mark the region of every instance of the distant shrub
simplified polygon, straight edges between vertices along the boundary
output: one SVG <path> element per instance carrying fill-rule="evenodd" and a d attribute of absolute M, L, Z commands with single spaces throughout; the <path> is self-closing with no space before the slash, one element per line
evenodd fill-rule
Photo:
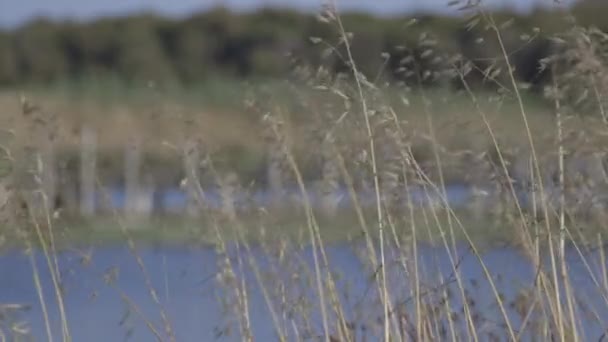
<path fill-rule="evenodd" d="M 181 20 L 171 20 L 151 14 L 143 14 L 120 18 L 104 18 L 85 23 L 35 21 L 15 30 L 0 33 L 0 84 L 5 86 L 56 81 L 93 75 L 117 75 L 125 81 L 198 83 L 212 76 L 251 77 L 284 77 L 293 65 L 306 65 L 315 69 L 322 65 L 334 74 L 349 70 L 345 48 L 335 27 L 321 23 L 312 15 L 289 10 L 265 8 L 253 13 L 237 14 L 223 8 L 216 8 Z M 475 25 L 475 18 L 419 16 L 384 18 L 354 12 L 344 14 L 342 18 L 346 30 L 350 33 L 350 49 L 359 71 L 371 80 L 397 81 L 409 85 L 439 85 L 455 81 L 446 78 L 444 71 L 452 67 L 450 57 L 459 56 L 472 67 L 465 77 L 469 83 L 483 87 L 496 82 L 487 82 L 488 76 L 501 77 L 504 61 L 500 61 L 501 51 L 495 39 L 484 39 L 493 35 L 489 28 Z M 547 71 L 541 69 L 541 61 L 554 51 L 553 42 L 546 37 L 569 28 L 565 13 L 537 11 L 525 16 L 516 16 L 508 12 L 495 13 L 496 20 L 504 29 L 502 34 L 517 76 L 521 81 L 533 84 L 539 91 L 548 79 Z M 608 28 L 600 15 L 605 9 L 581 4 L 569 13 L 583 25 L 596 25 L 600 30 Z"/>

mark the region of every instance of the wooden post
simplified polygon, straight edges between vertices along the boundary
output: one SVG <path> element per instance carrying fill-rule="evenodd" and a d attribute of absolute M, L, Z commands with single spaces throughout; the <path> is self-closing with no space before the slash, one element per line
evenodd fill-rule
<path fill-rule="evenodd" d="M 323 212 L 326 216 L 331 217 L 335 216 L 338 210 L 339 204 L 343 196 L 340 192 L 340 180 L 341 176 L 339 168 L 336 161 L 336 157 L 332 154 L 333 149 L 328 145 L 334 143 L 329 139 L 322 148 L 323 159 L 322 170 L 322 176 L 320 194 L 320 205 Z"/>
<path fill-rule="evenodd" d="M 76 157 L 74 160 L 68 160 L 61 163 L 62 165 L 57 171 L 58 187 L 57 192 L 61 201 L 61 211 L 70 215 L 77 215 L 79 211 L 79 190 L 78 192 L 79 185 L 77 180 L 78 178 L 78 162 Z"/>
<path fill-rule="evenodd" d="M 142 214 L 139 209 L 139 203 L 143 194 L 140 182 L 140 170 L 142 161 L 141 140 L 138 138 L 134 138 L 129 141 L 125 147 L 124 163 L 125 181 L 125 201 L 124 212 L 127 217 L 133 217 Z"/>
<path fill-rule="evenodd" d="M 55 209 L 55 200 L 57 188 L 57 175 L 56 168 L 55 151 L 53 143 L 51 139 L 47 139 L 46 143 L 42 147 L 40 158 L 39 169 L 40 174 L 41 188 L 45 201 L 44 205 L 46 210 L 47 210 L 52 214 Z"/>
<path fill-rule="evenodd" d="M 82 216 L 93 216 L 96 211 L 96 203 L 95 199 L 96 193 L 96 179 L 97 137 L 96 132 L 89 126 L 85 124 L 82 128 L 81 135 L 81 157 L 80 180 L 80 212 Z"/>
<path fill-rule="evenodd" d="M 151 174 L 144 174 L 143 181 L 141 187 L 140 195 L 140 199 L 138 207 L 138 211 L 144 214 L 148 219 L 154 213 L 155 209 L 155 197 L 157 186 L 154 176 Z"/>
<path fill-rule="evenodd" d="M 227 218 L 232 219 L 236 219 L 235 197 L 239 189 L 239 183 L 238 176 L 235 172 L 230 172 L 221 180 L 220 189 L 220 194 L 222 199 L 222 203 L 221 208 L 222 212 Z"/>
<path fill-rule="evenodd" d="M 200 180 L 199 177 L 200 151 L 197 142 L 193 140 L 189 140 L 184 143 L 184 160 L 185 182 L 183 185 L 186 196 L 185 212 L 188 217 L 195 218 L 200 216 L 202 196 L 199 192 L 199 184 Z"/>

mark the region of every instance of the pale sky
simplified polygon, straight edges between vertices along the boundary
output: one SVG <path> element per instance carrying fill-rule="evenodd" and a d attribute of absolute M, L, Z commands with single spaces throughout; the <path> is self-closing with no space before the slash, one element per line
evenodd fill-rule
<path fill-rule="evenodd" d="M 323 0 L 116 0 L 112 1 L 90 0 L 1 0 L 0 5 L 0 27 L 8 28 L 17 26 L 37 16 L 43 16 L 57 19 L 69 18 L 82 20 L 101 16 L 120 15 L 125 15 L 145 10 L 152 10 L 161 14 L 173 17 L 182 17 L 199 10 L 203 10 L 218 5 L 223 5 L 236 10 L 247 10 L 266 5 L 275 5 L 310 11 L 316 11 Z M 449 9 L 445 6 L 449 0 L 336 0 L 341 10 L 354 9 L 363 10 L 382 15 L 418 11 L 425 11 L 445 13 Z M 489 6 L 513 7 L 520 11 L 526 11 L 538 6 L 551 6 L 555 0 L 482 0 Z M 577 0 L 559 0 L 563 3 L 570 4 Z"/>

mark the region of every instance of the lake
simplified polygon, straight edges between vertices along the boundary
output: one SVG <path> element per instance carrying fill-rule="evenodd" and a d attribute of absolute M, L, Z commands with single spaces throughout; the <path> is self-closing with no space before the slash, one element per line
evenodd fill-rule
<path fill-rule="evenodd" d="M 57 258 L 64 290 L 66 314 L 73 341 L 154 341 L 154 336 L 146 326 L 145 320 L 155 323 L 162 334 L 162 325 L 158 307 L 153 300 L 146 284 L 146 280 L 131 250 L 124 246 L 110 246 L 61 252 Z M 135 249 L 146 267 L 150 285 L 157 291 L 161 305 L 166 311 L 178 341 L 240 341 L 238 334 L 217 337 L 216 333 L 226 321 L 218 298 L 226 298 L 226 292 L 217 282 L 219 255 L 213 248 L 143 247 Z M 370 283 L 369 273 L 357 256 L 355 245 L 336 244 L 326 247 L 331 269 L 341 275 L 337 284 L 348 319 L 372 319 L 381 315 L 381 307 L 373 304 L 375 289 Z M 11 251 L 0 256 L 0 304 L 17 303 L 31 307 L 17 318 L 27 320 L 35 341 L 46 340 L 44 320 L 35 285 L 30 259 L 22 251 Z M 522 288 L 531 288 L 536 272 L 528 259 L 512 248 L 494 248 L 483 253 L 483 258 L 506 302 L 511 302 Z M 479 326 L 481 337 L 494 330 L 503 331 L 501 325 L 503 320 L 479 262 L 463 245 L 457 251 L 459 258 L 459 270 L 463 281 L 475 300 L 476 306 L 483 314 L 484 320 Z M 244 278 L 249 290 L 249 309 L 252 330 L 256 341 L 277 341 L 270 315 L 254 273 L 247 260 L 254 260 L 261 270 L 270 270 L 275 263 L 258 247 L 253 247 L 250 253 L 243 252 L 246 259 L 242 267 L 237 267 L 238 275 Z M 580 300 L 596 311 L 600 321 L 608 322 L 608 310 L 581 259 L 574 250 L 570 250 L 568 260 L 573 286 Z M 419 250 L 419 266 L 426 273 L 421 283 L 431 288 L 441 284 L 439 276 L 449 279 L 452 268 L 449 256 L 443 248 L 423 244 Z M 55 299 L 53 286 L 44 255 L 38 251 L 32 256 L 37 267 L 53 330 L 54 340 L 61 340 L 60 320 Z M 398 263 L 391 262 L 387 270 L 394 302 L 406 301 L 410 294 L 408 277 Z M 290 249 L 296 262 L 275 273 L 276 278 L 287 279 L 295 274 L 303 274 L 295 265 L 307 265 L 312 269 L 312 249 L 307 247 L 302 249 Z M 608 327 L 590 319 L 580 312 L 583 340 L 598 340 Z M 313 281 L 309 286 L 302 280 L 296 292 L 309 299 L 312 304 L 318 303 Z M 599 252 L 587 256 L 595 275 L 601 280 Z M 316 331 L 322 331 L 318 307 L 313 307 L 310 315 Z M 236 245 L 231 245 L 227 254 L 232 262 L 237 263 L 239 254 Z M 507 307 L 515 330 L 522 324 L 512 307 Z M 456 294 L 450 303 L 456 312 L 462 304 Z M 457 283 L 448 281 L 446 286 L 458 294 Z M 106 283 L 108 274 L 115 274 L 115 282 Z M 90 255 L 90 263 L 83 262 L 83 253 Z M 121 298 L 121 293 L 129 299 L 130 305 Z M 389 250 L 389 260 L 396 260 Z M 137 306 L 138 314 L 131 308 Z"/>

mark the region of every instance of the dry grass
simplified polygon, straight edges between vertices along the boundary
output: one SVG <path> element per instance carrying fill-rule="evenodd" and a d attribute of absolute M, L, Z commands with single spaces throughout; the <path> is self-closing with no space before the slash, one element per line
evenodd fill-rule
<path fill-rule="evenodd" d="M 76 101 L 58 96 L 41 95 L 24 93 L 28 100 L 41 106 L 44 111 L 55 115 L 54 123 L 59 128 L 57 145 L 72 148 L 79 145 L 81 124 L 87 123 L 96 128 L 99 133 L 99 144 L 102 149 L 120 149 L 134 136 L 140 136 L 148 145 L 151 150 L 163 151 L 162 141 L 177 144 L 182 140 L 185 128 L 190 134 L 196 134 L 204 143 L 214 147 L 233 144 L 249 146 L 253 149 L 261 147 L 260 136 L 249 128 L 255 123 L 255 118 L 215 108 L 211 111 L 201 108 L 185 108 L 165 98 L 162 99 L 162 105 L 158 105 L 159 100 L 151 96 L 150 103 L 133 104 L 120 102 L 100 104 L 93 100 Z M 16 92 L 4 92 L 0 94 L 1 118 L 3 127 L 16 128 L 15 134 L 19 137 L 28 137 L 24 127 L 27 119 L 22 114 L 20 94 Z"/>
<path fill-rule="evenodd" d="M 311 83 L 319 82 L 313 90 L 298 95 L 305 107 L 277 105 L 259 97 L 247 103 L 243 114 L 207 115 L 165 102 L 127 108 L 115 103 L 95 112 L 83 112 L 95 108 L 55 98 L 36 98 L 50 112 L 64 113 L 53 119 L 58 131 L 37 122 L 25 105 L 3 97 L 8 112 L 25 114 L 6 123 L 18 127 L 15 135 L 27 142 L 32 136 L 31 125 L 62 136 L 64 147 L 74 143 L 72 131 L 86 119 L 100 129 L 104 147 L 112 148 L 136 134 L 157 145 L 165 139 L 178 146 L 190 139 L 203 138 L 202 155 L 212 146 L 239 145 L 247 152 L 259 149 L 271 155 L 267 166 L 276 168 L 271 184 L 292 184 L 300 191 L 301 201 L 292 207 L 279 202 L 276 208 L 253 207 L 247 214 L 233 208 L 230 195 L 248 186 L 239 175 L 226 177 L 226 166 L 212 156 L 203 165 L 188 163 L 189 187 L 197 192 L 201 226 L 190 233 L 214 242 L 221 270 L 216 278 L 227 315 L 227 326 L 220 334 L 233 329 L 241 340 L 253 342 L 250 286 L 239 275 L 244 268 L 252 269 L 270 315 L 269 321 L 280 341 L 315 339 L 327 341 L 355 341 L 377 339 L 386 341 L 483 340 L 586 340 L 583 321 L 602 325 L 602 317 L 591 310 L 573 285 L 566 255 L 578 255 L 600 297 L 593 304 L 608 305 L 608 278 L 602 250 L 608 206 L 600 196 L 608 183 L 605 170 L 607 128 L 601 96 L 570 102 L 573 78 L 601 95 L 608 91 L 601 82 L 584 83 L 585 77 L 608 75 L 604 55 L 593 49 L 569 57 L 579 78 L 560 71 L 560 60 L 548 64 L 556 75 L 544 106 L 532 103 L 516 80 L 501 35 L 507 24 L 495 22 L 490 12 L 477 12 L 478 25 L 486 25 L 504 55 L 495 63 L 503 68 L 502 92 L 495 96 L 472 91 L 466 82 L 467 64 L 455 58 L 451 75 L 461 80 L 465 90 L 456 96 L 423 90 L 392 95 L 391 91 L 369 81 L 356 69 L 356 62 L 348 54 L 350 36 L 333 7 L 327 7 L 319 17 L 323 23 L 337 26 L 343 37 L 337 44 L 344 44 L 351 67 L 348 83 L 342 79 L 312 78 Z M 313 192 L 330 193 L 340 185 L 346 187 L 353 204 L 345 225 L 352 227 L 350 237 L 356 243 L 370 291 L 360 301 L 362 310 L 351 312 L 327 257 L 327 245 L 332 241 L 330 225 L 338 226 L 338 213 L 329 205 L 320 213 L 311 202 Z M 28 248 L 41 247 L 52 278 L 62 324 L 62 340 L 71 341 L 56 257 L 59 231 L 47 205 L 40 215 L 16 201 L 27 195 L 44 195 L 44 190 L 14 188 L 6 205 L 7 226 Z M 477 222 L 491 222 L 493 229 L 509 236 L 510 246 L 526 257 L 535 274 L 534 283 L 521 285 L 513 296 L 505 295 L 499 269 L 490 269 L 475 234 L 485 234 L 483 223 L 476 227 L 471 215 L 477 214 Z M 146 290 L 162 316 L 161 322 L 146 321 L 148 328 L 159 340 L 175 341 L 175 333 L 140 257 L 133 233 L 119 212 L 112 216 L 146 280 Z M 446 184 L 456 180 L 492 190 L 481 196 L 479 209 L 458 211 L 446 202 Z M 450 267 L 449 274 L 434 274 L 419 258 L 424 243 L 445 254 Z M 198 171 L 204 166 L 206 176 L 221 188 L 225 201 L 220 211 L 205 205 L 206 184 Z M 481 267 L 480 278 L 469 281 L 461 267 L 463 257 L 473 258 Z M 423 186 L 426 195 L 434 199 L 433 205 L 414 206 L 409 185 Z M 264 273 L 252 253 L 254 243 L 272 260 Z M 41 265 L 31 264 L 41 304 L 47 303 L 38 278 Z M 296 253 L 307 247 L 312 251 L 313 265 L 304 265 Z M 487 288 L 490 296 L 481 303 L 475 292 L 480 283 Z M 572 42 L 593 41 L 593 36 L 581 29 Z M 594 258 L 588 255 L 599 249 L 601 256 L 600 272 L 593 271 Z M 372 205 L 362 205 L 361 189 L 373 193 Z M 522 204 L 515 191 L 526 190 L 533 200 Z M 293 220 L 292 235 L 284 233 L 283 216 Z M 176 149 L 177 160 L 191 157 L 191 151 Z M 587 100 L 596 103 L 581 112 L 579 104 Z M 580 170 L 574 162 L 594 157 Z M 303 288 L 315 293 L 309 298 L 300 295 Z M 45 311 L 45 321 L 49 326 L 53 314 Z M 231 245 L 237 251 L 235 259 L 228 256 Z M 317 164 L 316 170 L 307 174 L 308 164 Z M 315 178 L 318 189 L 307 182 Z M 581 45 L 573 44 L 575 51 L 581 52 Z M 10 148 L 21 149 L 20 142 Z"/>
<path fill-rule="evenodd" d="M 45 112 L 47 124 L 56 126 L 54 145 L 68 157 L 79 151 L 81 126 L 86 123 L 95 128 L 98 133 L 99 154 L 109 156 L 113 170 L 107 171 L 112 174 L 122 173 L 120 165 L 122 149 L 134 137 L 139 137 L 149 161 L 180 168 L 173 146 L 183 145 L 185 137 L 199 140 L 207 152 L 214 153 L 219 163 L 221 159 L 229 160 L 229 166 L 243 176 L 250 170 L 263 168 L 267 137 L 259 118 L 266 113 L 276 112 L 278 108 L 239 107 L 242 109 L 209 108 L 194 104 L 184 105 L 165 95 L 150 95 L 144 100 L 135 102 L 122 99 L 109 99 L 107 103 L 100 103 L 101 99 L 87 97 L 74 99 L 70 95 L 39 91 L 24 94 L 29 101 L 39 106 Z M 485 125 L 479 118 L 474 103 L 465 93 L 457 94 L 445 91 L 434 91 L 427 95 L 431 102 L 426 107 L 417 92 L 403 92 L 394 87 L 377 91 L 390 94 L 374 101 L 389 104 L 403 124 L 402 128 L 412 146 L 414 155 L 422 162 L 434 163 L 430 147 L 433 140 L 445 151 L 446 165 L 444 173 L 448 180 L 462 181 L 469 165 L 464 165 L 454 156 L 466 150 L 476 154 L 495 150 Z M 330 110 L 337 113 L 345 109 L 339 96 L 319 91 L 309 91 L 298 98 L 302 105 L 281 108 L 284 123 L 294 147 L 294 152 L 304 169 L 316 166 L 309 163 L 316 158 L 318 141 L 316 132 L 321 122 L 329 119 L 321 113 Z M 517 151 L 527 150 L 524 124 L 517 117 L 518 113 L 514 99 L 480 94 L 481 106 L 503 149 Z M 0 123 L 28 142 L 28 119 L 22 115 L 20 94 L 6 91 L 0 94 Z M 529 118 L 530 129 L 537 138 L 539 151 L 554 151 L 555 132 L 546 128 L 553 119 L 550 106 L 532 102 Z M 594 117 L 573 117 L 565 123 L 565 130 L 582 135 L 587 139 L 605 139 L 598 127 L 598 119 Z M 363 144 L 366 136 L 360 134 L 359 127 L 355 126 L 339 133 L 353 144 Z M 433 121 L 434 137 L 430 136 L 426 114 Z M 235 103 L 245 101 L 245 94 L 242 99 L 235 99 Z M 148 169 L 154 173 L 154 165 Z"/>

